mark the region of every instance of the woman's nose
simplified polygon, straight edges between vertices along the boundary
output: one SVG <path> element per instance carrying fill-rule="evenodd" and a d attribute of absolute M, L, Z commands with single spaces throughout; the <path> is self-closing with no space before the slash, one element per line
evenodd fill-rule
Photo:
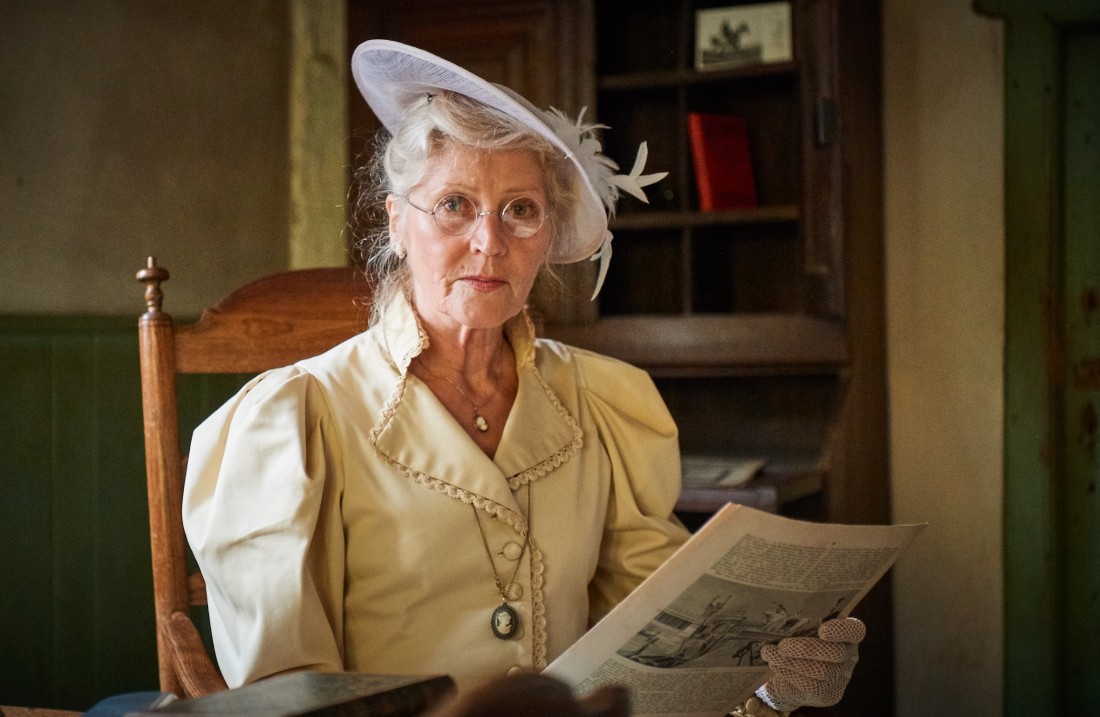
<path fill-rule="evenodd" d="M 487 255 L 500 255 L 507 252 L 507 231 L 504 227 L 498 212 L 492 211 L 484 211 L 479 213 L 477 221 L 470 236 L 470 245 L 472 250 Z"/>

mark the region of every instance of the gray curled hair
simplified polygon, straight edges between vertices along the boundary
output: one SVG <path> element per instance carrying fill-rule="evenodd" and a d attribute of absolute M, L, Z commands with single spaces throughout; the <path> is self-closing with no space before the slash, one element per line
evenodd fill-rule
<path fill-rule="evenodd" d="M 397 253 L 384 207 L 387 195 L 406 195 L 424 177 L 429 160 L 443 148 L 456 145 L 487 151 L 530 151 L 543 168 L 551 231 L 551 246 L 560 237 L 572 234 L 577 196 L 577 175 L 570 162 L 557 148 L 516 119 L 458 93 L 437 90 L 412 103 L 401 125 L 392 137 L 380 137 L 370 159 L 357 170 L 351 224 L 358 255 L 374 288 L 372 324 L 397 292 L 408 291 L 409 271 L 404 258 Z"/>

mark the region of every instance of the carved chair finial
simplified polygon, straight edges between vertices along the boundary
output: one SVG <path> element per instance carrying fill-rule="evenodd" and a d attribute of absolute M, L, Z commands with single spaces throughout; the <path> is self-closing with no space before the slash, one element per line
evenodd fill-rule
<path fill-rule="evenodd" d="M 144 297 L 147 305 L 147 313 L 161 313 L 163 294 L 160 287 L 161 283 L 170 279 L 170 274 L 166 269 L 157 265 L 155 257 L 149 255 L 146 267 L 136 273 L 136 279 L 146 285 Z"/>

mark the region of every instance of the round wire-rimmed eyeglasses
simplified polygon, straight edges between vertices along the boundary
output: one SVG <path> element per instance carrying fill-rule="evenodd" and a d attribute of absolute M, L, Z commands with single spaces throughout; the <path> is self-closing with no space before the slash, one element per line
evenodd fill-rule
<path fill-rule="evenodd" d="M 522 196 L 511 199 L 498 211 L 480 211 L 473 200 L 461 194 L 454 193 L 446 195 L 439 199 L 430 211 L 414 204 L 407 195 L 398 195 L 412 207 L 432 217 L 436 225 L 442 232 L 453 235 L 465 234 L 472 231 L 483 216 L 492 214 L 498 216 L 502 225 L 508 233 L 517 238 L 529 238 L 541 230 L 546 218 L 546 213 L 541 203 L 534 198 Z"/>

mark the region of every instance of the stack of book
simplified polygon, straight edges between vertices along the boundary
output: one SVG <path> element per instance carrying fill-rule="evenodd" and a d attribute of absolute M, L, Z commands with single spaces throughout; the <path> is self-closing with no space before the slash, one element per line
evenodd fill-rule
<path fill-rule="evenodd" d="M 192 699 L 168 701 L 145 711 L 129 713 L 128 717 L 169 717 L 173 715 L 232 715 L 248 717 L 409 717 L 422 714 L 455 690 L 455 683 L 450 676 L 400 676 L 339 673 L 297 672 L 272 677 L 237 688 Z"/>

